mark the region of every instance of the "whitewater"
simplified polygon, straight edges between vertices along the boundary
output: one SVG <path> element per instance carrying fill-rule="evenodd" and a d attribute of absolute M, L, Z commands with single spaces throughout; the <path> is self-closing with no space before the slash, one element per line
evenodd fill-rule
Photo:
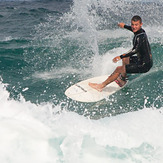
<path fill-rule="evenodd" d="M 149 163 L 147 162 L 161 163 L 163 159 L 163 141 L 162 137 L 163 131 L 163 108 L 158 110 L 154 108 L 146 108 L 145 105 L 143 110 L 118 115 L 114 117 L 104 118 L 97 120 L 93 120 L 66 110 L 61 110 L 61 106 L 54 106 L 51 104 L 36 105 L 25 101 L 22 97 L 20 101 L 9 99 L 9 94 L 5 89 L 3 84 L 1 82 L 0 93 L 0 101 L 1 105 L 0 114 L 0 145 L 0 160 L 4 163 L 10 162 L 15 163 L 21 162 L 26 163 L 26 162 L 53 163 L 65 162 L 68 163 L 72 162 L 83 163 L 90 163 L 111 162 L 116 163 L 123 162 L 127 163 L 138 162 Z"/>

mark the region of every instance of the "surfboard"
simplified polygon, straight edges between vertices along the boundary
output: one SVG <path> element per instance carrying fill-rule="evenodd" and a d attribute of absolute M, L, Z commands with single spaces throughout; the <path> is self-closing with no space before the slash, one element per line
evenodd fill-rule
<path fill-rule="evenodd" d="M 82 81 L 79 82 L 71 86 L 65 91 L 65 95 L 69 98 L 70 98 L 76 101 L 83 102 L 96 102 L 101 100 L 111 95 L 119 90 L 124 87 L 120 87 L 116 82 L 113 82 L 108 85 L 100 92 L 92 88 L 88 85 L 89 82 L 96 83 L 100 83 L 104 81 L 108 78 L 109 75 L 103 75 L 105 76 L 100 76 L 92 78 Z"/>

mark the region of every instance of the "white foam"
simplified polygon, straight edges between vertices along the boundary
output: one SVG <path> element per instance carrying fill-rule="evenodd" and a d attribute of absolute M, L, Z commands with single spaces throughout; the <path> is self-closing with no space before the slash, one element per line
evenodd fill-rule
<path fill-rule="evenodd" d="M 55 150 L 52 150 L 53 151 L 53 155 L 51 155 L 51 147 L 49 146 L 48 141 L 54 134 L 49 127 L 45 125 L 41 122 L 36 119 L 38 118 L 32 117 L 35 115 L 34 111 L 36 111 L 37 113 L 38 106 L 29 102 L 25 102 L 24 98 L 20 102 L 12 100 L 9 100 L 9 95 L 7 91 L 2 88 L 3 85 L 1 83 L 0 88 L 1 91 L 0 96 L 0 101 L 1 105 L 0 110 L 0 145 L 1 143 L 0 150 L 0 162 L 4 162 L 5 163 L 10 162 L 14 163 L 23 162 L 23 163 L 30 162 L 44 162 L 49 161 L 53 158 L 55 161 L 56 159 Z"/>
<path fill-rule="evenodd" d="M 113 72 L 116 68 L 118 66 L 122 65 L 122 61 L 120 61 L 116 63 L 115 63 L 112 61 L 114 57 L 119 56 L 124 53 L 128 51 L 130 49 L 126 48 L 120 47 L 122 48 L 116 48 L 111 50 L 100 56 L 95 55 L 94 58 L 93 62 L 92 63 L 92 76 L 97 76 L 109 74 L 112 74 Z"/>
<path fill-rule="evenodd" d="M 1 105 L 0 110 L 0 145 L 0 161 L 4 163 L 12 162 L 13 163 L 24 163 L 29 162 L 34 163 L 36 162 L 43 163 L 47 162 L 52 163 L 62 163 L 60 162 L 70 163 L 74 162 L 81 163 L 98 163 L 102 162 L 123 163 L 139 162 L 148 163 L 158 163 L 163 161 L 163 157 L 161 153 L 163 152 L 163 141 L 162 137 L 163 133 L 163 122 L 162 115 L 163 108 L 158 110 L 150 108 L 145 108 L 136 112 L 132 112 L 112 117 L 105 118 L 97 120 L 91 120 L 72 112 L 63 111 L 59 114 L 55 114 L 60 110 L 60 106 L 54 106 L 51 104 L 44 104 L 36 105 L 25 101 L 22 96 L 22 101 L 8 100 L 9 95 L 2 83 L 0 85 L 0 101 Z"/>

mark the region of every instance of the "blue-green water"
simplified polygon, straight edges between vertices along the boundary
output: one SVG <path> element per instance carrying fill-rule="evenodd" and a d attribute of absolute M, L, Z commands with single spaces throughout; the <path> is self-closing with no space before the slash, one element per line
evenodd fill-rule
<path fill-rule="evenodd" d="M 162 109 L 163 105 L 162 99 L 163 91 L 163 37 L 162 17 L 163 1 L 140 1 L 134 2 L 122 0 L 123 1 L 107 1 L 75 0 L 73 1 L 63 0 L 61 1 L 0 1 L 0 75 L 1 79 L 0 88 L 0 122 L 1 127 L 0 131 L 1 135 L 0 159 L 2 163 L 9 162 L 15 163 L 22 162 L 41 162 L 45 163 L 76 162 L 82 163 L 99 162 L 133 162 L 140 163 L 153 162 L 161 163 L 163 159 L 162 155 L 163 149 L 162 135 L 163 133 Z M 96 76 L 112 73 L 118 64 L 112 63 L 112 58 L 129 50 L 132 46 L 133 33 L 117 27 L 117 22 L 124 22 L 130 25 L 130 19 L 134 14 L 139 14 L 143 19 L 143 27 L 146 31 L 151 45 L 154 63 L 152 68 L 147 74 L 134 75 L 130 76 L 129 84 L 124 88 L 108 98 L 96 103 L 80 103 L 67 98 L 64 94 L 65 90 L 71 85 L 81 80 Z"/>

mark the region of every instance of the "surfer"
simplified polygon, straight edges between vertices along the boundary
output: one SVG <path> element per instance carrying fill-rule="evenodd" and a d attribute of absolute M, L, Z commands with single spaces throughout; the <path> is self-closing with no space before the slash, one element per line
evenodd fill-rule
<path fill-rule="evenodd" d="M 146 33 L 142 27 L 142 20 L 140 16 L 136 15 L 137 16 L 133 16 L 131 20 L 131 26 L 129 26 L 123 23 L 119 23 L 118 25 L 120 28 L 124 28 L 129 30 L 133 32 L 134 34 L 133 43 L 133 47 L 130 51 L 126 53 L 121 55 L 114 58 L 113 61 L 115 63 L 122 59 L 122 66 L 118 66 L 112 74 L 103 82 L 99 84 L 95 83 L 89 83 L 89 86 L 99 91 L 103 91 L 101 90 L 107 85 L 114 81 L 121 87 L 125 85 L 127 81 L 126 80 L 126 74 L 131 73 L 129 74 L 136 73 L 144 73 L 148 72 L 151 68 L 153 64 L 151 52 L 151 50 Z M 136 53 L 136 57 L 135 55 Z"/>

